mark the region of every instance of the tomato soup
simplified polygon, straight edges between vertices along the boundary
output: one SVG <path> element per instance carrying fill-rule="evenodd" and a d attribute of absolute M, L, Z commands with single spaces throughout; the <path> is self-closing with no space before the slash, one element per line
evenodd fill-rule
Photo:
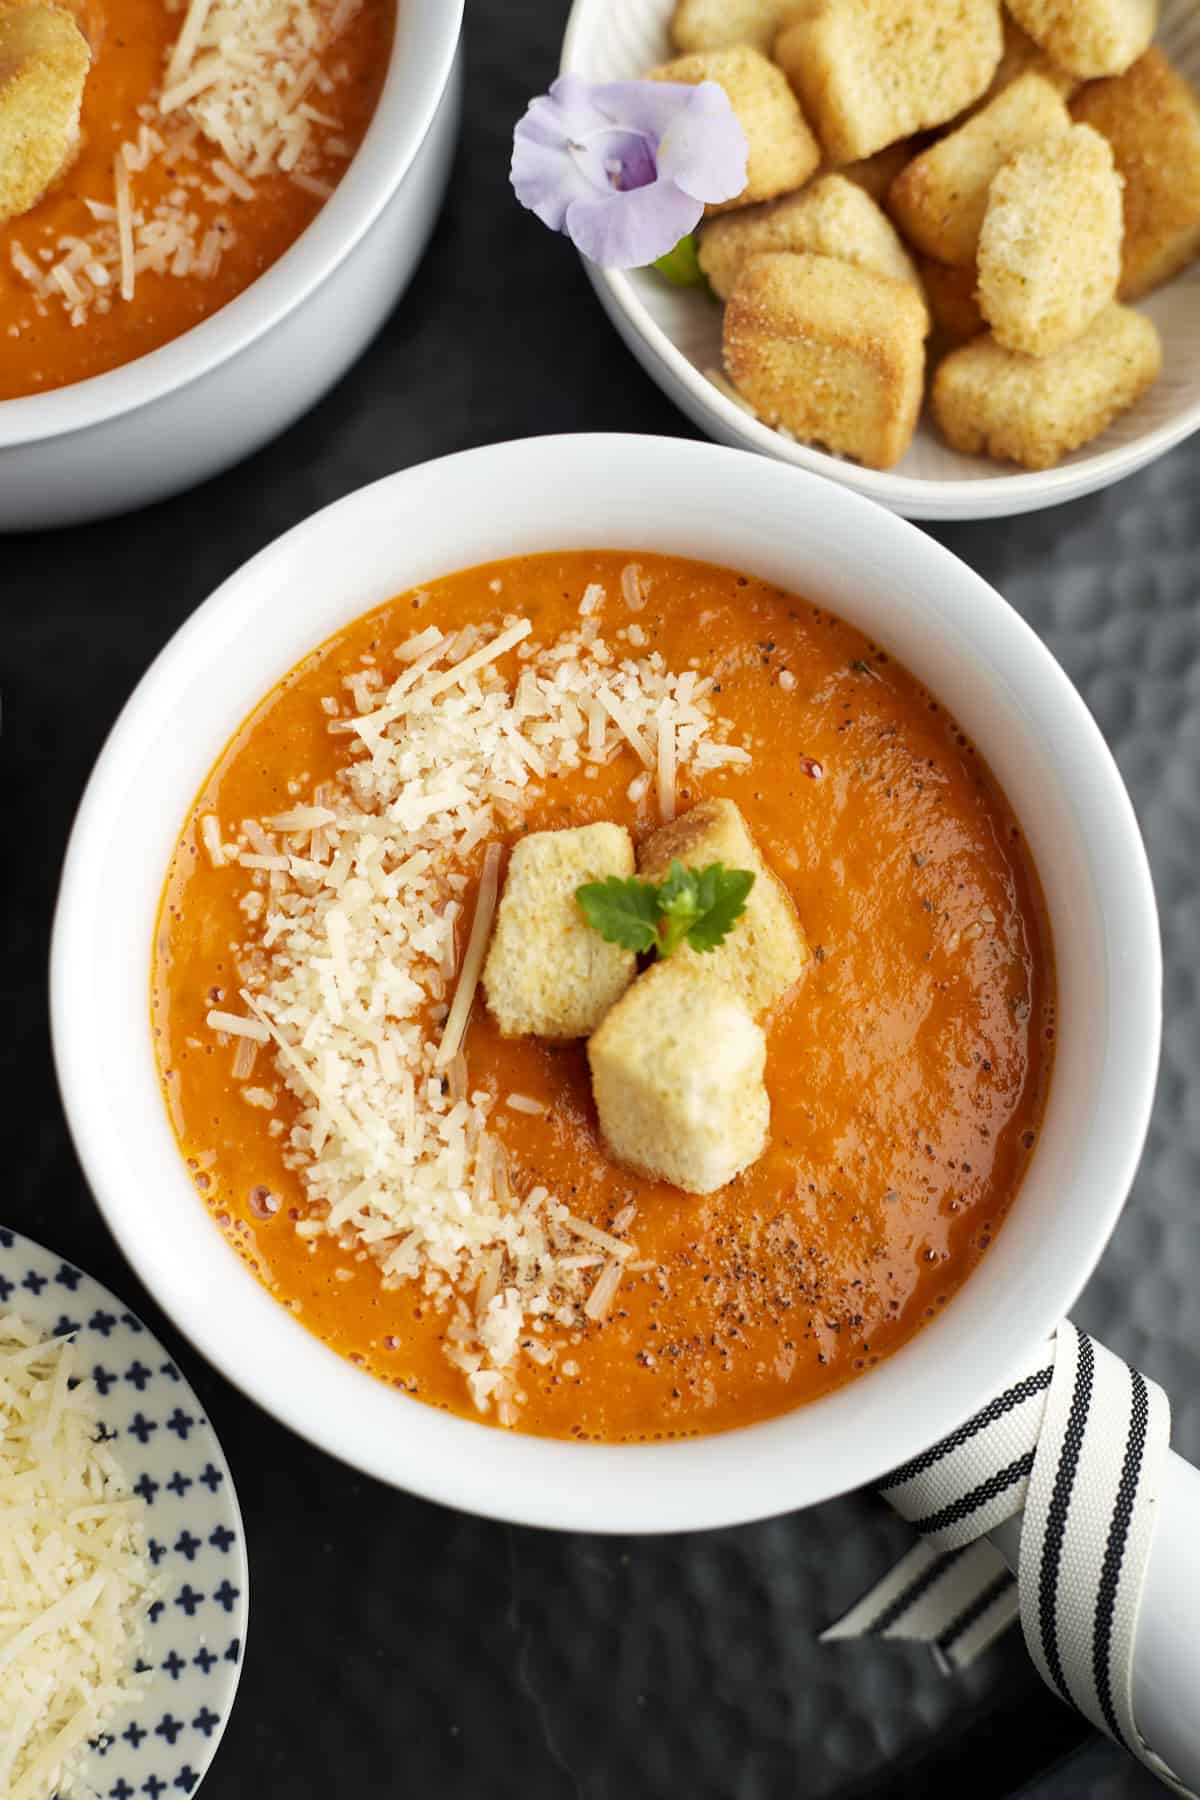
<path fill-rule="evenodd" d="M 478 1417 L 454 1359 L 446 1294 L 418 1278 L 386 1280 L 358 1242 L 307 1228 L 316 1208 L 305 1157 L 289 1147 L 300 1100 L 279 1077 L 276 1042 L 257 1048 L 253 1076 L 234 1074 L 245 1045 L 212 1029 L 262 962 L 278 837 L 255 862 L 261 821 L 333 792 L 360 746 L 347 732 L 344 682 L 368 681 L 370 705 L 424 639 L 519 618 L 543 647 L 587 622 L 614 658 L 655 658 L 641 666 L 702 676 L 729 743 L 748 747 L 727 761 L 680 760 L 675 805 L 721 795 L 738 804 L 766 863 L 789 889 L 812 952 L 802 978 L 766 1020 L 770 1139 L 762 1157 L 721 1191 L 699 1198 L 617 1167 L 597 1133 L 584 1044 L 503 1038 L 477 994 L 463 1046 L 469 1091 L 485 1097 L 516 1196 L 550 1192 L 603 1238 L 637 1209 L 614 1301 L 600 1318 L 576 1304 L 523 1340 L 512 1422 L 528 1432 L 615 1442 L 719 1431 L 786 1411 L 850 1381 L 893 1352 L 953 1297 L 1001 1226 L 1035 1150 L 1053 1059 L 1055 980 L 1045 909 L 1020 826 L 978 753 L 935 697 L 863 635 L 808 601 L 736 572 L 671 557 L 578 553 L 532 557 L 460 573 L 388 603 L 323 645 L 267 697 L 222 754 L 187 819 L 167 878 L 153 963 L 153 1026 L 166 1104 L 199 1197 L 236 1253 L 312 1333 L 373 1374 L 435 1405 Z M 530 788 L 491 834 L 507 847 L 525 832 L 606 820 L 628 827 L 636 845 L 660 824 L 655 785 L 624 743 Z M 485 846 L 468 854 L 459 916 L 470 922 Z M 507 691 L 523 680 L 522 649 L 508 650 L 492 669 Z"/>
<path fill-rule="evenodd" d="M 220 54 L 202 40 L 177 76 L 170 73 L 188 8 L 173 10 L 161 0 L 80 0 L 75 10 L 93 51 L 83 99 L 80 151 L 52 189 L 27 213 L 0 224 L 0 400 L 44 392 L 111 370 L 167 343 L 223 307 L 280 257 L 308 225 L 336 184 L 367 129 L 386 72 L 394 21 L 393 0 L 265 0 L 245 59 L 246 80 L 212 78 Z M 283 112 L 286 129 L 269 131 L 254 109 Z M 194 95 L 163 112 L 160 104 L 200 83 Z M 277 14 L 280 55 L 272 60 L 269 27 Z M 209 32 L 219 31 L 222 7 L 216 3 L 207 14 Z M 129 267 L 120 247 L 127 203 Z"/>

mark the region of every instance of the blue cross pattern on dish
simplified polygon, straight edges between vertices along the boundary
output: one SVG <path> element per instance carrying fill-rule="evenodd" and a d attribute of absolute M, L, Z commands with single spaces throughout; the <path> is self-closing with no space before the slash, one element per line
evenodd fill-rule
<path fill-rule="evenodd" d="M 171 1800 L 195 1793 L 214 1756 L 234 1702 L 248 1625 L 248 1575 L 241 1515 L 227 1461 L 195 1394 L 162 1345 L 118 1298 L 60 1256 L 0 1226 L 0 1311 L 14 1311 L 48 1335 L 74 1334 L 81 1367 L 90 1371 L 99 1415 L 112 1452 L 145 1502 L 147 1550 L 159 1579 L 159 1595 L 148 1611 L 141 1664 L 142 1699 L 114 1715 L 90 1753 L 76 1791 L 98 1800 Z"/>

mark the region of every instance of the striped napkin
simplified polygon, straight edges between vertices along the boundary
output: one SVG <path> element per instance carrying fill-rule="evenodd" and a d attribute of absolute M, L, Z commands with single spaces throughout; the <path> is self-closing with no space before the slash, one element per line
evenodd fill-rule
<path fill-rule="evenodd" d="M 1142 1737 L 1133 1713 L 1133 1653 L 1139 1603 L 1153 1534 L 1154 1502 L 1170 1437 L 1170 1404 L 1161 1388 L 1067 1322 L 1018 1369 L 1010 1385 L 956 1431 L 888 1476 L 880 1491 L 922 1539 L 894 1570 L 826 1633 L 822 1642 L 868 1635 L 926 1642 L 945 1673 L 967 1665 L 1019 1616 L 1028 1650 L 1046 1683 L 1177 1792 L 1195 1799 Z M 1022 1511 L 1018 1573 L 1015 1577 L 985 1534 Z"/>

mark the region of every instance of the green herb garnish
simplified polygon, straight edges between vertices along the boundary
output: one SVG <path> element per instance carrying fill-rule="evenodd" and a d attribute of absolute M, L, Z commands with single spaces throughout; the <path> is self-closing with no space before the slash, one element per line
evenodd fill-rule
<path fill-rule="evenodd" d="M 576 899 L 589 925 L 606 940 L 639 953 L 654 952 L 660 959 L 670 956 L 683 941 L 699 952 L 708 952 L 719 946 L 742 914 L 756 875 L 751 871 L 727 869 L 719 862 L 700 870 L 684 868 L 680 861 L 672 860 L 667 877 L 658 884 L 635 878 L 608 877 L 605 881 L 585 884 L 576 889 Z"/>

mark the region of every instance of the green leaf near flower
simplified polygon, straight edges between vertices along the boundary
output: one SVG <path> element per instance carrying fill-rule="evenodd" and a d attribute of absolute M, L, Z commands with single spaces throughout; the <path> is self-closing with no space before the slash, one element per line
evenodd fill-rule
<path fill-rule="evenodd" d="M 707 278 L 698 260 L 698 241 L 695 234 L 691 233 L 680 239 L 673 249 L 653 263 L 653 268 L 671 284 L 680 287 L 708 286 Z"/>

